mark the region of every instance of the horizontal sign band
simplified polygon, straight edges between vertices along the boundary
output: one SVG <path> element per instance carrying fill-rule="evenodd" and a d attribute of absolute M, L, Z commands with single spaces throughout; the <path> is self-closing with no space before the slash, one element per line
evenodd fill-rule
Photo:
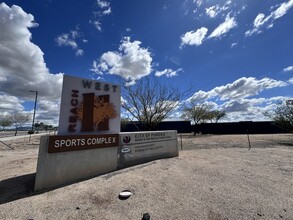
<path fill-rule="evenodd" d="M 54 153 L 72 151 L 91 149 L 99 148 L 112 147 L 118 146 L 119 142 L 119 135 L 117 134 L 102 134 L 100 135 L 85 135 L 59 136 L 50 136 L 49 138 L 48 153 Z"/>
<path fill-rule="evenodd" d="M 177 140 L 177 133 L 173 131 L 166 131 L 164 132 L 144 132 L 120 133 L 120 144 L 123 145 L 127 144 L 128 145 L 141 143 L 158 142 L 172 140 Z"/>

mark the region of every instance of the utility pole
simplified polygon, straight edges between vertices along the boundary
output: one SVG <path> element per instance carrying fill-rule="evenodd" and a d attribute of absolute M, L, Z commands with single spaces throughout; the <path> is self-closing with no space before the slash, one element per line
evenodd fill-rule
<path fill-rule="evenodd" d="M 36 109 L 37 101 L 38 91 L 35 91 L 31 90 L 28 92 L 35 92 L 35 98 L 34 109 L 33 118 L 32 127 L 32 131 L 34 131 L 34 124 Z"/>

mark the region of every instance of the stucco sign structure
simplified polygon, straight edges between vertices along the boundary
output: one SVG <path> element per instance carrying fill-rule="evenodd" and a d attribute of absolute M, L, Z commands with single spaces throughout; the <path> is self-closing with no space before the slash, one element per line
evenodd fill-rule
<path fill-rule="evenodd" d="M 113 84 L 88 79 L 84 79 L 65 75 L 63 81 L 63 85 L 61 102 L 58 132 L 59 135 L 69 134 L 70 135 L 76 134 L 105 133 L 116 133 L 120 132 L 120 86 Z"/>
<path fill-rule="evenodd" d="M 84 79 L 65 75 L 63 79 L 63 83 L 60 112 L 58 135 L 51 136 L 47 135 L 41 137 L 39 151 L 36 176 L 34 189 L 37 191 L 60 186 L 114 171 L 118 169 L 146 162 L 152 160 L 178 156 L 177 131 L 135 132 L 120 132 L 120 86 L 110 83 L 97 81 L 89 79 Z"/>
<path fill-rule="evenodd" d="M 117 169 L 117 148 L 119 144 L 120 120 L 120 86 L 110 83 L 64 75 L 61 100 L 59 125 L 58 130 L 58 135 L 54 136 L 42 136 L 39 151 L 38 161 L 35 184 L 36 191 L 69 183 L 88 178 L 113 171 Z"/>

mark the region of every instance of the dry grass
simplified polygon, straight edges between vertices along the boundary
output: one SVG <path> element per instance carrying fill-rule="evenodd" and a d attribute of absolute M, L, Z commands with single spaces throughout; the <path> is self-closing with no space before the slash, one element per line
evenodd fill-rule
<path fill-rule="evenodd" d="M 0 219 L 141 219 L 143 213 L 149 213 L 152 219 L 197 219 L 220 220 L 229 219 L 293 219 L 293 135 L 250 135 L 251 147 L 248 151 L 248 140 L 246 135 L 202 135 L 200 136 L 186 136 L 182 137 L 182 150 L 179 157 L 155 161 L 121 170 L 57 189 L 37 194 L 32 192 L 38 149 L 38 138 L 29 143 L 25 140 L 13 141 L 9 144 L 16 150 L 10 150 L 0 144 L 0 179 Z M 118 199 L 119 192 L 126 189 L 132 190 L 133 194 L 129 199 L 123 201 Z M 179 147 L 181 141 L 179 137 Z"/>

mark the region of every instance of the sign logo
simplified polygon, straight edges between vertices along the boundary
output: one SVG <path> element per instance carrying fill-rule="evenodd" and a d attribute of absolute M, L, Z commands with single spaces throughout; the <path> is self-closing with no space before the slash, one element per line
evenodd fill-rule
<path fill-rule="evenodd" d="M 114 104 L 109 102 L 109 95 L 95 96 L 95 93 L 86 93 L 82 95 L 84 100 L 79 104 L 73 105 L 74 109 L 71 109 L 72 116 L 71 117 L 70 122 L 77 122 L 77 120 L 81 120 L 82 124 L 81 131 L 85 132 L 92 131 L 104 131 L 109 130 L 109 119 L 117 118 L 117 115 Z M 69 132 L 74 132 L 76 124 L 69 124 Z M 73 91 L 73 94 L 78 94 Z"/>
<path fill-rule="evenodd" d="M 131 149 L 127 147 L 123 147 L 125 148 L 122 148 L 121 152 L 123 153 L 127 153 L 131 152 Z"/>
<path fill-rule="evenodd" d="M 127 144 L 131 141 L 131 137 L 129 136 L 124 136 L 122 140 L 123 142 L 123 143 Z"/>

